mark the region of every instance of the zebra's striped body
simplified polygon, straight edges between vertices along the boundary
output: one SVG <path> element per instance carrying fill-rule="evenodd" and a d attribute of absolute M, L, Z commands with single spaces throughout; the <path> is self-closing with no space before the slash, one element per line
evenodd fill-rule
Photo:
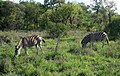
<path fill-rule="evenodd" d="M 90 42 L 90 43 L 93 47 L 93 42 L 98 41 L 102 41 L 102 49 L 104 47 L 104 43 L 106 39 L 107 41 L 108 46 L 109 44 L 109 40 L 107 34 L 105 32 L 101 32 L 99 33 L 92 33 L 85 36 L 81 42 L 83 48 L 86 47 L 87 43 Z"/>
<path fill-rule="evenodd" d="M 41 49 L 43 54 L 44 52 L 42 48 L 42 40 L 45 44 L 45 41 L 42 39 L 43 38 L 38 35 L 33 35 L 31 36 L 21 38 L 19 42 L 15 48 L 15 56 L 19 56 L 20 54 L 20 50 L 23 48 L 25 50 L 25 54 L 28 55 L 28 52 L 26 48 L 29 47 L 35 46 L 36 48 L 36 52 L 38 55 L 38 45 Z"/>

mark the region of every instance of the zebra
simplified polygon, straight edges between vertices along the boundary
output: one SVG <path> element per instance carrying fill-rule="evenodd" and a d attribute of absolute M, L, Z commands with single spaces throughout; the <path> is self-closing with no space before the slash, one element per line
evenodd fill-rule
<path fill-rule="evenodd" d="M 22 37 L 19 42 L 15 47 L 15 55 L 13 56 L 19 56 L 20 54 L 20 50 L 23 48 L 25 52 L 26 55 L 28 55 L 28 52 L 26 48 L 29 47 L 35 46 L 36 48 L 36 53 L 38 56 L 38 45 L 41 49 L 43 54 L 44 54 L 44 52 L 42 48 L 42 42 L 46 43 L 45 42 L 45 40 L 43 40 L 43 38 L 38 35 L 33 35 L 26 37 Z"/>
<path fill-rule="evenodd" d="M 95 33 L 91 33 L 85 36 L 81 42 L 82 46 L 82 48 L 85 48 L 88 42 L 90 42 L 91 46 L 93 46 L 93 42 L 98 41 L 102 41 L 102 49 L 104 47 L 104 43 L 106 39 L 108 46 L 109 44 L 109 40 L 107 34 L 108 33 L 102 32 L 97 32 Z"/>

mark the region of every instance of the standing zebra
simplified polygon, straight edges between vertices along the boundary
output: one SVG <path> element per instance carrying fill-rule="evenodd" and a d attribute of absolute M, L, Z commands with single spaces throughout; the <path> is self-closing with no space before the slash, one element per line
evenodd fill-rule
<path fill-rule="evenodd" d="M 88 42 L 90 42 L 91 46 L 93 46 L 93 42 L 98 41 L 102 41 L 102 49 L 104 47 L 104 43 L 106 39 L 108 46 L 109 44 L 109 40 L 107 34 L 104 32 L 100 32 L 98 33 L 92 33 L 85 36 L 81 42 L 82 46 L 82 48 L 85 48 Z"/>
<path fill-rule="evenodd" d="M 45 44 L 45 41 L 42 39 L 43 38 L 38 35 L 33 35 L 31 36 L 21 38 L 19 42 L 15 47 L 15 56 L 19 56 L 20 54 L 20 50 L 23 48 L 25 50 L 25 54 L 28 55 L 28 52 L 26 48 L 29 47 L 35 46 L 36 48 L 36 53 L 38 56 L 38 45 L 41 49 L 43 54 L 44 54 L 44 52 L 42 48 L 42 40 Z"/>

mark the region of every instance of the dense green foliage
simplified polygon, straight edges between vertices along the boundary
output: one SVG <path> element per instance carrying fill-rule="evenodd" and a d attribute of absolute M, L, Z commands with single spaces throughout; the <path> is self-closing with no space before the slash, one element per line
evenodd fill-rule
<path fill-rule="evenodd" d="M 46 42 L 43 47 L 45 53 L 46 54 L 42 55 L 42 52 L 39 47 L 39 55 L 37 56 L 35 52 L 35 47 L 32 47 L 27 49 L 29 52 L 29 56 L 25 56 L 24 50 L 22 48 L 21 53 L 22 54 L 18 57 L 15 57 L 14 59 L 14 47 L 17 43 L 19 40 L 19 35 L 23 35 L 24 36 L 34 34 L 34 33 L 41 34 L 41 36 L 45 37 L 47 33 L 43 32 L 19 32 L 11 31 L 9 32 L 0 32 L 0 35 L 8 35 L 9 37 L 12 41 L 12 43 L 8 44 L 4 43 L 1 45 L 0 46 L 0 75 L 19 76 L 17 75 L 24 76 L 119 76 L 120 74 L 120 45 L 119 47 L 120 43 L 119 40 L 115 41 L 110 41 L 110 45 L 105 45 L 105 47 L 103 48 L 101 48 L 102 44 L 98 42 L 94 44 L 94 47 L 92 48 L 88 45 L 86 49 L 87 50 L 83 50 L 80 43 L 82 39 L 88 32 L 76 31 L 70 31 L 66 33 L 69 34 L 65 36 L 60 39 L 60 41 L 57 53 L 55 50 L 56 43 L 56 39 L 46 38 L 45 39 Z"/>
<path fill-rule="evenodd" d="M 109 32 L 109 34 L 110 38 L 116 40 L 114 39 L 119 39 L 120 37 L 120 23 L 119 25 L 120 21 L 120 18 L 116 18 L 118 19 L 115 19 L 104 29 Z"/>
<path fill-rule="evenodd" d="M 55 37 L 59 35 L 60 29 L 64 28 L 62 32 L 66 32 L 66 30 L 70 30 L 72 29 L 76 30 L 77 29 L 91 31 L 104 31 L 104 29 L 107 29 L 106 33 L 110 34 L 111 39 L 112 38 L 115 38 L 120 35 L 119 32 L 120 31 L 115 31 L 117 27 L 116 26 L 118 26 L 119 26 L 120 22 L 115 20 L 120 17 L 116 12 L 115 14 L 116 7 L 114 2 L 110 2 L 106 0 L 92 0 L 93 3 L 89 5 L 85 5 L 84 3 L 77 3 L 71 2 L 65 3 L 65 0 L 44 0 L 44 4 L 38 3 L 40 2 L 35 2 L 32 0 L 28 1 L 20 1 L 20 3 L 15 3 L 8 1 L 0 1 L 0 30 L 37 30 L 42 31 L 44 30 L 48 32 L 49 34 L 54 33 L 56 34 Z M 111 32 L 113 32 L 117 33 L 115 37 Z M 57 26 L 52 29 L 49 27 L 54 27 L 52 26 Z M 57 31 L 54 30 L 59 30 L 59 34 Z M 112 30 L 110 29 L 113 28 Z M 113 25 L 117 25 L 115 26 Z"/>

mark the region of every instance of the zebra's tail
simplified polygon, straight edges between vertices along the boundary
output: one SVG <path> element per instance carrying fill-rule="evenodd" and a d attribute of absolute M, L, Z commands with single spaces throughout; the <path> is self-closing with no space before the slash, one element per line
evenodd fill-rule
<path fill-rule="evenodd" d="M 103 32 L 104 35 L 106 35 L 106 39 L 108 46 L 109 44 L 109 39 L 107 33 Z"/>
<path fill-rule="evenodd" d="M 45 44 L 45 40 L 43 39 L 42 40 Z"/>

